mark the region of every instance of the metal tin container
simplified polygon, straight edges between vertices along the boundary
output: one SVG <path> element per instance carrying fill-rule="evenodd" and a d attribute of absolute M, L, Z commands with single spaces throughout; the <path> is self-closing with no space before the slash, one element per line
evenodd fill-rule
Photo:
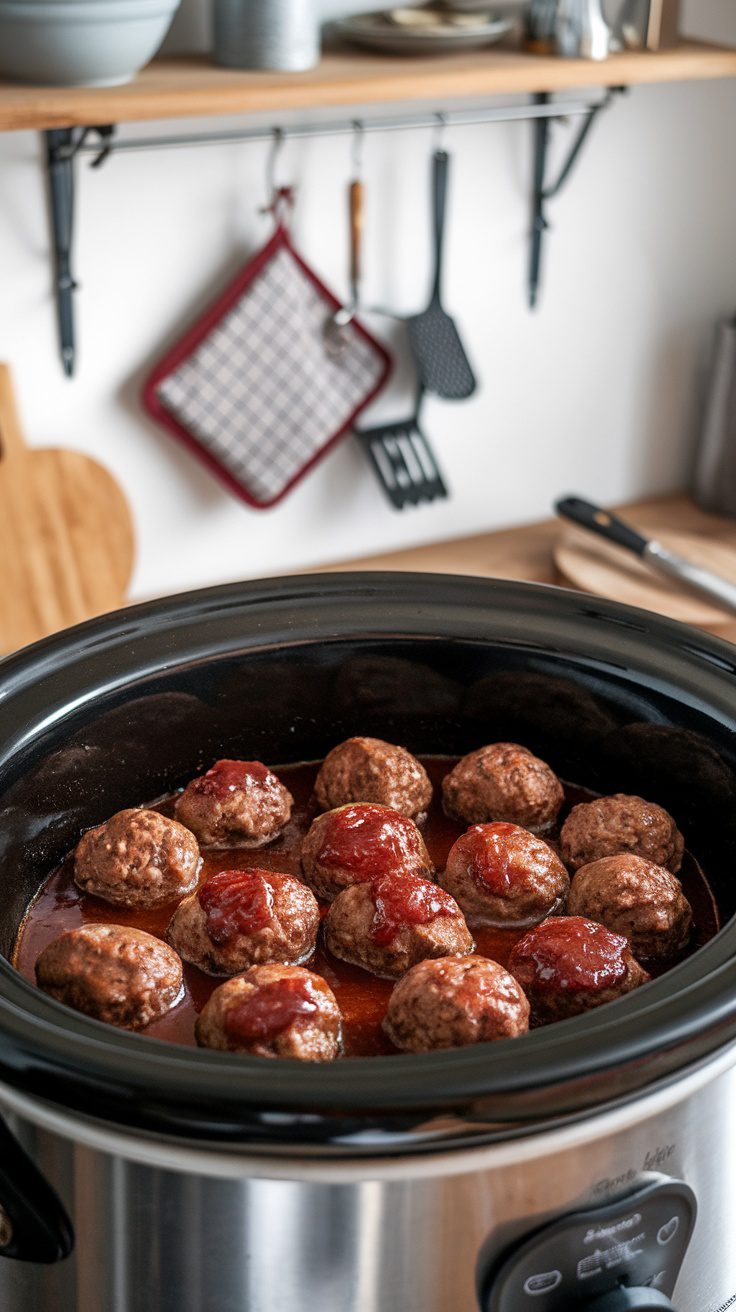
<path fill-rule="evenodd" d="M 313 0 L 214 0 L 214 61 L 222 66 L 246 69 L 264 69 L 303 72 L 316 66 L 320 57 L 320 18 Z"/>

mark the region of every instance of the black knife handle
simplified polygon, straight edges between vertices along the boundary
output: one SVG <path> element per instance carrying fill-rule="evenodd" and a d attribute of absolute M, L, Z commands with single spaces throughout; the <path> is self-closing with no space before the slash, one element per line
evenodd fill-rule
<path fill-rule="evenodd" d="M 609 511 L 578 497 L 567 497 L 556 501 L 555 508 L 557 514 L 621 547 L 625 548 L 641 556 L 648 545 L 648 540 L 632 527 Z"/>

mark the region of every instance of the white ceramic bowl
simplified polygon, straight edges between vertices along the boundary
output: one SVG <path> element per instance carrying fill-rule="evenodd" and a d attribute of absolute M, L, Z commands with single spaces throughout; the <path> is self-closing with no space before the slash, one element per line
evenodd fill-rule
<path fill-rule="evenodd" d="M 54 86 L 110 86 L 126 83 L 149 61 L 162 43 L 180 0 L 0 0 L 0 74 L 14 80 Z"/>

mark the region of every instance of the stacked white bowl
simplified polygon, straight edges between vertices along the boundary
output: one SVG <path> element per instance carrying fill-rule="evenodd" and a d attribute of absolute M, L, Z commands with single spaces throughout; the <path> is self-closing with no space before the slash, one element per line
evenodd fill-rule
<path fill-rule="evenodd" d="M 164 39 L 180 0 L 0 0 L 0 75 L 15 80 L 49 86 L 111 86 L 128 82 L 152 57 Z"/>

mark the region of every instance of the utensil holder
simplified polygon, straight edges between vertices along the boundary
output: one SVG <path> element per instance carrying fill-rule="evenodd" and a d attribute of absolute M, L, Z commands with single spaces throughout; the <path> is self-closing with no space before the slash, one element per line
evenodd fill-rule
<path fill-rule="evenodd" d="M 316 67 L 320 58 L 320 19 L 315 0 L 214 0 L 214 59 L 217 64 L 233 68 L 291 71 L 303 71 Z"/>
<path fill-rule="evenodd" d="M 736 518 L 736 318 L 719 326 L 709 390 L 694 475 L 694 493 L 697 503 L 706 510 Z"/>

